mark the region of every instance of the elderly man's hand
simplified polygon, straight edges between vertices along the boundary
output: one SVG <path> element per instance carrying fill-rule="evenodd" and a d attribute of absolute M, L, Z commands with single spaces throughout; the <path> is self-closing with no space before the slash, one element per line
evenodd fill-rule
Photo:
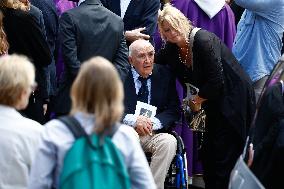
<path fill-rule="evenodd" d="M 140 33 L 146 29 L 145 27 L 141 28 L 140 28 L 129 31 L 126 31 L 125 34 L 126 40 L 131 42 L 134 41 L 138 39 L 142 39 L 149 40 L 150 38 L 150 36 L 142 33 Z"/>
<path fill-rule="evenodd" d="M 152 124 L 150 119 L 144 116 L 140 116 L 142 115 L 138 116 L 135 127 L 136 132 L 140 135 L 138 136 L 152 135 Z"/>

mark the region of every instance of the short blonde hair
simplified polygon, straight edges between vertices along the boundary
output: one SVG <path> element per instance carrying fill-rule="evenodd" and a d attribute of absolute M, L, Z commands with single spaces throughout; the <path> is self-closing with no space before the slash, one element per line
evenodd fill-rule
<path fill-rule="evenodd" d="M 30 9 L 30 3 L 28 0 L 26 5 L 25 3 L 24 3 L 19 0 L 0 0 L 0 7 L 8 8 L 17 9 L 24 11 L 29 11 Z"/>
<path fill-rule="evenodd" d="M 94 131 L 97 133 L 102 133 L 108 130 L 109 132 L 113 124 L 117 122 L 121 119 L 122 114 L 124 110 L 123 101 L 124 94 L 121 80 L 115 67 L 109 61 L 102 57 L 95 57 L 83 63 L 77 76 L 73 84 L 71 89 L 71 93 L 72 105 L 71 114 L 81 111 L 81 112 L 90 113 L 95 115 L 95 127 Z"/>
<path fill-rule="evenodd" d="M 17 55 L 6 55 L 1 57 L 0 58 L 0 104 L 1 104 L 15 107 L 19 102 L 21 94 L 22 96 L 23 91 L 27 90 L 30 86 L 34 84 L 35 76 L 35 70 L 33 64 L 26 57 Z"/>
<path fill-rule="evenodd" d="M 181 34 L 184 35 L 185 39 L 187 40 L 189 36 L 189 32 L 191 31 L 193 27 L 190 20 L 179 10 L 171 5 L 171 4 L 168 3 L 164 5 L 164 7 L 162 11 L 159 11 L 158 20 L 158 26 L 161 36 L 163 40 L 166 40 L 163 32 L 162 25 L 164 21 L 166 21 L 176 30 Z"/>

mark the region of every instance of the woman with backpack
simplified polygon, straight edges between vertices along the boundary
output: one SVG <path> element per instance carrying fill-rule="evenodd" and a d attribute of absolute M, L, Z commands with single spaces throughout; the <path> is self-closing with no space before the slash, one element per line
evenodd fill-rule
<path fill-rule="evenodd" d="M 81 189 L 96 188 L 137 188 L 141 189 L 145 188 L 149 189 L 156 188 L 150 169 L 135 132 L 131 127 L 118 124 L 121 118 L 123 111 L 123 93 L 122 84 L 118 74 L 114 66 L 108 61 L 101 57 L 95 57 L 82 64 L 81 68 L 71 90 L 72 107 L 70 116 L 61 118 L 49 122 L 45 125 L 37 155 L 31 169 L 29 189 L 53 188 L 76 188 Z M 75 130 L 71 131 L 75 124 L 77 129 L 79 124 L 83 129 L 83 134 L 78 134 Z M 85 137 L 84 132 L 88 134 Z"/>

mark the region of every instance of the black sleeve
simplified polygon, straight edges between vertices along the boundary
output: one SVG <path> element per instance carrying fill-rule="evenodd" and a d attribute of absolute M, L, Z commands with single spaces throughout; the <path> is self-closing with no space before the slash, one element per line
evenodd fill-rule
<path fill-rule="evenodd" d="M 199 96 L 206 99 L 210 99 L 215 98 L 219 95 L 221 90 L 222 90 L 224 83 L 223 73 L 222 60 L 221 55 L 222 57 L 221 48 L 221 43 L 219 39 L 214 35 L 208 32 L 200 34 L 205 36 L 201 37 L 201 40 L 198 40 L 194 42 L 194 48 L 196 47 L 195 53 L 193 53 L 193 57 L 196 56 L 199 61 L 197 64 L 203 64 L 202 69 L 202 73 L 204 77 L 206 77 L 206 84 L 200 87 Z M 194 66 L 195 62 L 193 62 L 193 68 L 194 70 Z"/>
<path fill-rule="evenodd" d="M 26 23 L 26 27 L 27 27 L 29 31 L 27 31 L 33 34 L 33 35 L 32 39 L 29 41 L 31 46 L 31 49 L 33 49 L 33 60 L 37 68 L 38 67 L 44 67 L 50 64 L 51 62 L 51 55 L 49 47 L 47 42 L 46 37 L 43 32 L 43 31 L 37 23 L 33 20 L 31 15 L 29 15 L 29 18 Z"/>
<path fill-rule="evenodd" d="M 37 16 L 37 18 L 39 22 L 37 22 L 33 19 L 29 19 L 31 23 L 30 26 L 26 26 L 31 29 L 31 33 L 33 34 L 31 41 L 30 39 L 31 45 L 31 49 L 33 61 L 35 65 L 36 69 L 36 79 L 38 83 L 38 87 L 40 92 L 40 96 L 44 99 L 47 99 L 49 95 L 48 93 L 47 82 L 47 68 L 46 66 L 50 64 L 52 60 L 51 54 L 48 43 L 47 42 L 45 28 L 43 18 L 43 16 L 41 12 L 37 12 L 40 14 L 35 15 L 29 14 L 30 17 Z"/>
<path fill-rule="evenodd" d="M 145 5 L 143 15 L 141 15 L 141 18 L 140 27 L 144 27 L 147 29 L 142 33 L 144 33 L 151 36 L 152 39 L 157 26 L 158 15 L 159 7 L 160 9 L 160 4 L 159 0 L 151 0 L 146 2 Z"/>
<path fill-rule="evenodd" d="M 160 64 L 164 65 L 168 64 L 167 57 L 168 56 L 170 55 L 169 51 L 167 47 L 166 47 L 162 49 L 160 49 L 157 53 L 156 51 L 154 61 L 156 64 Z"/>
<path fill-rule="evenodd" d="M 124 80 L 126 77 L 130 68 L 130 65 L 128 61 L 128 47 L 127 47 L 125 38 L 123 30 L 123 24 L 122 22 L 122 27 L 120 37 L 120 43 L 116 52 L 116 54 L 113 60 L 113 62 L 119 73 L 122 80 Z"/>
<path fill-rule="evenodd" d="M 165 107 L 164 111 L 163 111 L 155 116 L 155 117 L 159 119 L 163 126 L 163 130 L 164 130 L 168 131 L 170 127 L 174 126 L 175 122 L 179 121 L 180 117 L 181 107 L 177 92 L 176 87 L 176 82 L 175 78 L 169 69 L 165 69 L 167 70 L 165 73 L 165 77 L 169 77 L 167 96 L 167 104 Z"/>
<path fill-rule="evenodd" d="M 59 31 L 60 39 L 62 47 L 62 52 L 64 61 L 66 68 L 69 72 L 70 73 L 72 78 L 76 77 L 80 67 L 81 63 L 78 59 L 77 53 L 76 36 L 76 28 L 70 15 L 66 12 L 61 15 L 61 17 L 59 21 L 60 26 Z"/>

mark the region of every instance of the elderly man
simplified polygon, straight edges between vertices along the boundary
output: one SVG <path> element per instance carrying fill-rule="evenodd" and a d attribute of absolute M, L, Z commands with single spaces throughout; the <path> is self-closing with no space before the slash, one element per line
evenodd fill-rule
<path fill-rule="evenodd" d="M 159 189 L 163 189 L 165 178 L 171 162 L 176 152 L 176 147 L 177 143 L 175 138 L 171 135 L 164 132 L 170 128 L 179 118 L 180 105 L 175 87 L 175 80 L 170 71 L 165 67 L 161 65 L 154 65 L 154 47 L 146 40 L 141 39 L 133 42 L 129 48 L 129 61 L 132 66 L 127 77 L 124 82 L 125 98 L 125 116 L 123 120 L 124 123 L 131 126 L 135 129 L 139 136 L 142 147 L 145 152 L 150 152 L 153 154 L 150 166 L 154 179 Z M 145 106 L 141 108 L 140 113 L 135 114 L 136 106 L 138 101 L 146 103 L 157 108 L 155 117 L 152 112 L 143 115 L 143 112 L 147 111 L 147 107 Z M 151 117 L 146 117 L 148 115 Z"/>

